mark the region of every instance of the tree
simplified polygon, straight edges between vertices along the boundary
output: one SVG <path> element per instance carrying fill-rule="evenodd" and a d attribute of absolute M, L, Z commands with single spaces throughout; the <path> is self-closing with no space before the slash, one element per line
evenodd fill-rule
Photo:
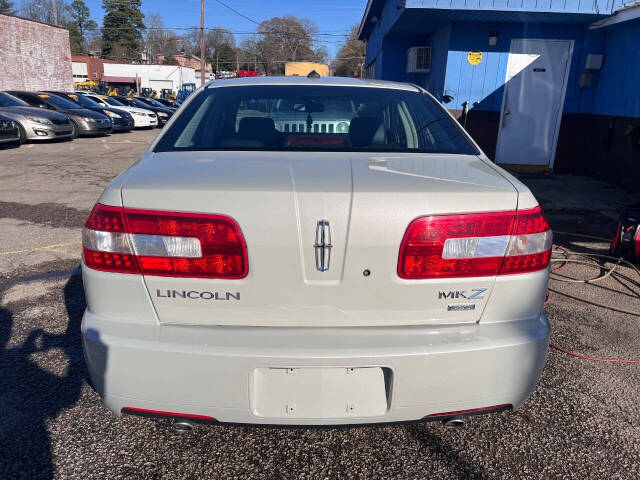
<path fill-rule="evenodd" d="M 70 32 L 70 39 L 72 35 L 77 35 L 80 51 L 85 52 L 89 43 L 91 38 L 96 34 L 98 26 L 96 22 L 90 18 L 90 10 L 83 0 L 73 0 L 70 6 L 70 12 L 71 20 L 68 24 L 68 28 Z"/>
<path fill-rule="evenodd" d="M 84 44 L 82 37 L 75 23 L 69 22 L 66 27 L 69 32 L 69 36 L 70 48 L 72 54 L 78 54 L 85 53 Z"/>
<path fill-rule="evenodd" d="M 333 74 L 337 76 L 352 77 L 360 77 L 362 71 L 365 58 L 365 43 L 358 39 L 358 32 L 359 24 L 354 24 L 349 32 L 349 36 L 339 50 L 333 63 Z"/>
<path fill-rule="evenodd" d="M 223 44 L 214 51 L 214 57 L 211 61 L 214 71 L 233 71 L 237 69 L 236 62 L 238 54 L 235 48 L 228 44 Z M 252 65 L 249 69 L 253 69 Z"/>
<path fill-rule="evenodd" d="M 236 57 L 235 38 L 233 34 L 227 30 L 219 28 L 215 28 L 208 31 L 205 38 L 205 51 L 207 60 L 212 66 L 214 71 L 227 71 L 236 69 Z"/>
<path fill-rule="evenodd" d="M 305 61 L 326 62 L 328 55 L 326 48 L 316 46 L 312 36 L 318 31 L 314 23 L 307 19 L 302 19 L 289 15 L 281 17 L 276 17 L 263 21 L 258 27 L 257 35 L 252 38 L 245 39 L 241 45 L 241 49 L 245 55 L 255 56 L 267 74 L 284 74 L 284 63 L 288 61 Z"/>
<path fill-rule="evenodd" d="M 105 12 L 102 29 L 102 54 L 109 59 L 122 58 L 132 60 L 139 60 L 141 52 L 141 45 L 145 28 L 143 21 L 144 15 L 141 11 L 141 0 L 103 0 L 103 8 Z"/>
<path fill-rule="evenodd" d="M 179 50 L 186 55 L 191 55 L 200 56 L 200 27 L 193 27 L 180 37 Z"/>
<path fill-rule="evenodd" d="M 63 0 L 57 0 L 55 13 L 54 11 L 53 2 L 50 0 L 23 0 L 20 11 L 23 16 L 43 23 L 56 24 L 56 15 L 57 17 L 57 25 L 66 25 L 70 18 L 70 6 Z"/>
<path fill-rule="evenodd" d="M 180 38 L 176 33 L 164 27 L 164 23 L 160 14 L 149 14 L 145 19 L 146 32 L 145 39 L 145 46 L 150 58 L 154 59 L 155 55 L 173 53 L 177 51 Z"/>
<path fill-rule="evenodd" d="M 14 7 L 14 3 L 8 0 L 0 0 L 0 13 L 9 14 L 14 14 L 15 12 Z"/>

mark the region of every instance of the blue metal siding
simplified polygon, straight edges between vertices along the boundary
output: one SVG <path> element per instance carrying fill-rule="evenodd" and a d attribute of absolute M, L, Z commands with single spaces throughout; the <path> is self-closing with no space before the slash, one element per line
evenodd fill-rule
<path fill-rule="evenodd" d="M 483 24 L 457 23 L 452 26 L 452 31 L 443 90 L 454 97 L 453 101 L 446 106 L 451 109 L 462 109 L 462 103 L 469 100 L 469 108 L 484 110 L 499 110 L 501 106 L 508 58 L 511 40 L 515 38 L 548 39 L 565 39 L 574 40 L 574 48 L 565 103 L 565 112 L 577 112 L 581 94 L 573 87 L 576 82 L 577 72 L 584 63 L 581 57 L 583 53 L 581 47 L 584 35 L 584 28 L 578 25 L 534 24 L 502 24 L 497 27 L 493 24 Z M 477 66 L 470 65 L 467 60 L 467 53 L 472 50 L 483 51 L 483 61 Z M 494 47 L 488 47 L 488 31 L 496 31 L 498 35 L 498 44 Z"/>
<path fill-rule="evenodd" d="M 447 24 L 434 32 L 429 43 L 432 48 L 431 57 L 431 69 L 430 73 L 425 80 L 423 86 L 431 91 L 437 98 L 441 99 L 444 92 L 445 76 L 448 60 L 448 48 L 450 43 L 451 29 L 451 25 Z"/>
<path fill-rule="evenodd" d="M 366 57 L 365 61 L 367 65 L 377 57 L 383 47 L 383 40 L 389 31 L 403 12 L 403 10 L 396 8 L 396 0 L 386 2 L 381 12 L 378 13 L 372 12 L 378 19 L 377 23 L 372 27 L 367 40 Z M 370 18 L 365 18 L 364 22 L 370 22 Z M 381 64 L 380 58 L 376 61 Z"/>
<path fill-rule="evenodd" d="M 640 50 L 640 24 L 620 24 L 603 32 L 603 44 L 604 62 L 602 70 L 596 74 L 595 83 L 595 92 L 592 109 L 592 113 L 626 117 L 633 117 L 640 118 L 640 62 L 637 55 Z"/>

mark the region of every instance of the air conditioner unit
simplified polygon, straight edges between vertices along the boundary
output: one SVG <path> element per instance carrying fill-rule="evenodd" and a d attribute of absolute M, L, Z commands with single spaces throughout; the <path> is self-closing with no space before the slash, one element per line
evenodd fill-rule
<path fill-rule="evenodd" d="M 430 71 L 431 55 L 431 47 L 410 47 L 407 52 L 407 73 L 427 73 Z"/>

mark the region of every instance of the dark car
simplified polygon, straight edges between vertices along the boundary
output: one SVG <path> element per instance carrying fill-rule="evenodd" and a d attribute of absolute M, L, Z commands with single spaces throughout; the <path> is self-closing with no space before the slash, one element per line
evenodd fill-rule
<path fill-rule="evenodd" d="M 149 97 L 135 97 L 136 99 L 141 101 L 145 103 L 150 106 L 162 108 L 168 108 L 174 111 L 178 109 L 178 105 L 170 105 L 168 100 L 164 100 L 156 99 Z"/>
<path fill-rule="evenodd" d="M 142 108 L 152 111 L 157 115 L 158 119 L 158 126 L 161 127 L 169 120 L 175 111 L 171 109 L 164 107 L 160 107 L 143 102 L 141 99 L 135 97 L 127 96 L 115 96 L 116 99 L 126 105 L 133 107 Z"/>
<path fill-rule="evenodd" d="M 71 121 L 73 129 L 73 137 L 80 135 L 102 135 L 111 133 L 112 129 L 112 122 L 106 115 L 84 108 L 80 105 L 65 98 L 47 93 L 39 92 L 13 91 L 7 91 L 12 95 L 24 101 L 30 105 L 38 108 L 53 110 L 63 113 L 68 116 Z"/>
<path fill-rule="evenodd" d="M 159 99 L 153 99 L 168 108 L 177 110 L 179 108 L 180 104 L 180 103 L 175 100 L 171 99 L 157 98 Z"/>
<path fill-rule="evenodd" d="M 125 111 L 120 109 L 104 107 L 100 105 L 92 99 L 85 95 L 77 94 L 73 92 L 61 92 L 49 91 L 46 93 L 51 93 L 63 97 L 80 105 L 84 108 L 101 113 L 109 117 L 112 122 L 112 128 L 114 132 L 131 131 L 134 127 L 134 121 L 132 115 Z"/>
<path fill-rule="evenodd" d="M 0 146 L 8 143 L 15 144 L 19 145 L 20 141 L 20 137 L 18 127 L 16 122 L 12 120 L 7 117 L 0 115 Z"/>

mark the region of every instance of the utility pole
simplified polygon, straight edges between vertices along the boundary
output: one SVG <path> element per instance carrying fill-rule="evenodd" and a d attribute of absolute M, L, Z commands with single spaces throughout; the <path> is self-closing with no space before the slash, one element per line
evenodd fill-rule
<path fill-rule="evenodd" d="M 58 25 L 58 19 L 57 2 L 56 0 L 52 0 L 52 4 L 54 20 L 54 25 Z"/>
<path fill-rule="evenodd" d="M 201 83 L 204 84 L 205 82 L 205 75 L 206 67 L 205 69 L 206 64 L 205 59 L 205 39 L 204 22 L 205 0 L 201 0 L 201 60 Z"/>

